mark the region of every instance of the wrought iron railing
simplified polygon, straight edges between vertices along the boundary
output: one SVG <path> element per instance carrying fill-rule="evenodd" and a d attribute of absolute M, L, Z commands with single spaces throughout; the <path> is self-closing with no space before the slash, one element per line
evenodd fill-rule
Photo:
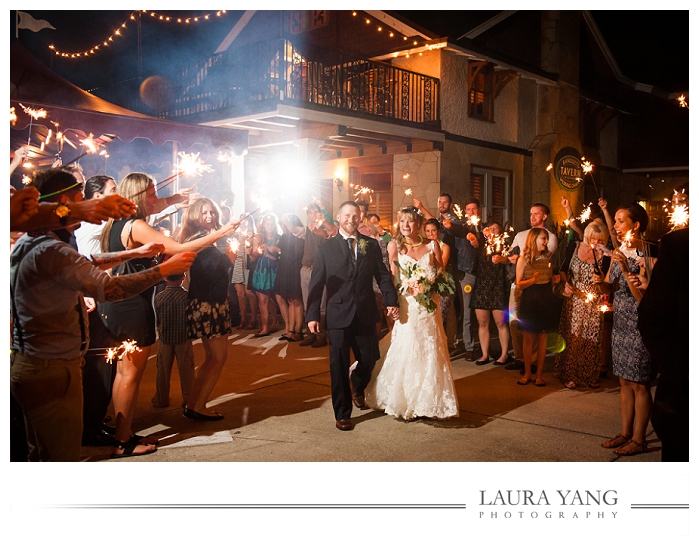
<path fill-rule="evenodd" d="M 434 78 L 382 63 L 356 58 L 306 45 L 299 49 L 286 39 L 256 43 L 230 49 L 211 58 L 202 65 L 182 70 L 177 86 L 175 103 L 169 111 L 162 113 L 162 117 L 177 118 L 203 112 L 227 111 L 226 115 L 243 115 L 247 113 L 264 111 L 270 104 L 280 101 L 295 104 L 310 104 L 410 122 L 434 124 L 439 121 L 439 80 Z"/>

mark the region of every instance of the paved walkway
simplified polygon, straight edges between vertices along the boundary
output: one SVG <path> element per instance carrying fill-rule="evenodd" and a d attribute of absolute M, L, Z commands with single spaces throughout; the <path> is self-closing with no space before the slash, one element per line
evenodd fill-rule
<path fill-rule="evenodd" d="M 619 457 L 599 444 L 620 431 L 619 386 L 615 378 L 601 379 L 601 389 L 566 390 L 552 373 L 553 357 L 548 355 L 544 375 L 547 387 L 517 386 L 520 374 L 492 364 L 481 366 L 457 358 L 452 364 L 461 410 L 461 417 L 445 421 L 419 420 L 408 423 L 372 410 L 354 411 L 352 418 L 355 428 L 348 433 L 336 430 L 331 405 L 327 347 L 315 349 L 277 340 L 280 332 L 275 337 L 253 338 L 251 331 L 234 331 L 227 364 L 208 404 L 224 415 L 226 419 L 216 422 L 196 422 L 182 417 L 178 374 L 173 370 L 170 408 L 156 409 L 149 404 L 155 389 L 155 349 L 151 355 L 141 387 L 134 426 L 139 433 L 153 435 L 161 439 L 159 450 L 152 455 L 111 461 L 125 463 L 131 461 L 203 461 L 278 462 L 311 461 L 415 462 L 428 461 L 461 462 L 553 462 L 660 461 L 660 442 L 651 430 L 648 436 L 650 452 L 633 457 Z M 91 461 L 109 459 L 109 448 L 85 447 L 82 456 Z M 195 344 L 195 363 L 203 360 L 203 345 Z"/>

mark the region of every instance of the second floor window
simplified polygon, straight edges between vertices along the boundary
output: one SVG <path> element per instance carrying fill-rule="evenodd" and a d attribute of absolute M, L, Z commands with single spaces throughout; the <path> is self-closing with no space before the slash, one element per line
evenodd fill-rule
<path fill-rule="evenodd" d="M 471 61 L 469 64 L 469 117 L 485 121 L 493 121 L 493 105 L 494 101 L 493 90 L 494 69 L 492 63 L 488 63 L 481 61 Z"/>

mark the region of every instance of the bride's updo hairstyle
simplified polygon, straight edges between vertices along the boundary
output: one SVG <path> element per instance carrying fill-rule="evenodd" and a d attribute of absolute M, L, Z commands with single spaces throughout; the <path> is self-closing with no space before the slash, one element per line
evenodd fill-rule
<path fill-rule="evenodd" d="M 398 214 L 398 219 L 405 217 L 418 223 L 418 233 L 421 231 L 424 219 L 424 217 L 419 209 L 412 206 L 401 208 Z M 400 226 L 399 223 L 395 231 L 394 238 L 399 253 L 406 249 L 404 237 L 400 230 Z"/>

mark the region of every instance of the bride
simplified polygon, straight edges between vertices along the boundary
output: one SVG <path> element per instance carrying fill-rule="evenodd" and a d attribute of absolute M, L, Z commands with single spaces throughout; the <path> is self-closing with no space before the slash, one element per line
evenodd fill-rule
<path fill-rule="evenodd" d="M 400 315 L 391 332 L 381 342 L 381 353 L 385 359 L 376 363 L 371 380 L 365 391 L 366 402 L 371 408 L 382 410 L 387 414 L 409 420 L 421 417 L 440 419 L 459 416 L 458 402 L 452 377 L 447 341 L 440 315 L 434 310 L 439 310 L 438 302 L 430 301 L 417 291 L 415 287 L 415 271 L 430 278 L 443 266 L 440 247 L 428 242 L 419 234 L 423 218 L 417 209 L 409 207 L 400 210 L 398 235 L 387 245 L 392 274 L 398 284 Z"/>

